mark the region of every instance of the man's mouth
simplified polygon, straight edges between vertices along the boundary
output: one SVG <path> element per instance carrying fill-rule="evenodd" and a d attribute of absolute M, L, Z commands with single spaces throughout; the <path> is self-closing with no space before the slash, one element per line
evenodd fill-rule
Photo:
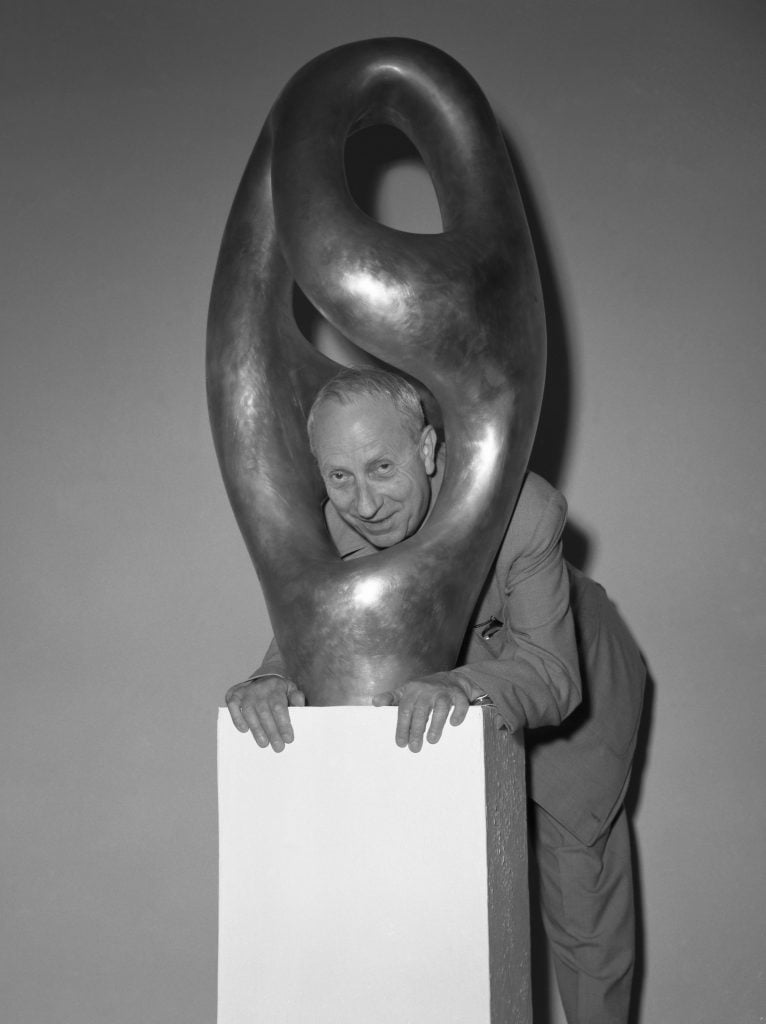
<path fill-rule="evenodd" d="M 361 530 L 375 534 L 385 532 L 390 528 L 394 514 L 395 513 L 391 513 L 384 518 L 379 520 L 358 520 L 359 526 Z"/>

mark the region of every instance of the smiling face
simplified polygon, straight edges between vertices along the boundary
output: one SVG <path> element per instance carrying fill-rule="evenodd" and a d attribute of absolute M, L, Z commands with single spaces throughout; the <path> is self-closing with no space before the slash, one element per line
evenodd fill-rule
<path fill-rule="evenodd" d="M 361 396 L 348 403 L 327 400 L 317 412 L 313 429 L 313 445 L 319 467 L 330 501 L 344 521 L 376 548 L 391 547 L 415 533 L 424 520 L 430 504 L 436 437 L 432 427 L 426 425 L 417 441 L 402 416 L 386 398 Z"/>

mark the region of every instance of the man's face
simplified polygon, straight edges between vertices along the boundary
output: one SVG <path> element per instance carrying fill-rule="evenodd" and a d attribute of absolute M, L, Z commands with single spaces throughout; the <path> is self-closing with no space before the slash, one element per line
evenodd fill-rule
<path fill-rule="evenodd" d="M 394 406 L 384 398 L 361 397 L 346 405 L 330 399 L 319 409 L 314 421 L 314 447 L 319 467 L 330 501 L 344 521 L 375 547 L 387 549 L 415 533 L 425 518 L 431 498 L 430 476 L 434 470 L 435 434 L 432 427 L 425 427 L 418 443 L 414 440 Z"/>

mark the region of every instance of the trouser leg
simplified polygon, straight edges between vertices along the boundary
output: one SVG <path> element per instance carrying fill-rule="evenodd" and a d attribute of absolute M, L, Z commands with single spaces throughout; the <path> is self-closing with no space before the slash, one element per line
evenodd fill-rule
<path fill-rule="evenodd" d="M 592 846 L 586 847 L 538 806 L 534 806 L 534 844 L 539 880 L 543 921 L 552 950 L 559 989 L 568 1024 L 627 1024 L 629 1011 L 635 947 L 635 926 L 630 842 L 626 813 L 622 808 L 607 832 Z"/>

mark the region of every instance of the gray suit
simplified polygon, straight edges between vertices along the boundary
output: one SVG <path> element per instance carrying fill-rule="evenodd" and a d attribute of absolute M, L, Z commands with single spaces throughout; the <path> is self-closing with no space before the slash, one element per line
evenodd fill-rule
<path fill-rule="evenodd" d="M 458 670 L 490 694 L 509 726 L 533 729 L 528 737 L 530 796 L 587 846 L 594 842 L 614 816 L 630 770 L 643 698 L 645 667 L 635 643 L 603 588 L 563 561 L 560 538 L 565 524 L 566 502 L 560 493 L 531 472 L 526 478 L 508 530 L 481 599 L 463 653 L 465 667 Z M 503 624 L 489 640 L 482 639 L 480 626 L 492 616 Z"/>
<path fill-rule="evenodd" d="M 567 509 L 563 496 L 534 474 L 527 475 L 512 520 L 483 593 L 463 653 L 464 665 L 456 670 L 487 691 L 510 726 L 531 728 L 527 736 L 531 831 L 545 926 L 553 950 L 556 975 L 569 1024 L 626 1024 L 629 1016 L 635 944 L 635 922 L 630 840 L 623 802 L 631 771 L 647 673 L 636 644 L 602 587 L 564 563 L 560 544 Z M 483 638 L 488 620 L 496 630 L 490 638 Z"/>

